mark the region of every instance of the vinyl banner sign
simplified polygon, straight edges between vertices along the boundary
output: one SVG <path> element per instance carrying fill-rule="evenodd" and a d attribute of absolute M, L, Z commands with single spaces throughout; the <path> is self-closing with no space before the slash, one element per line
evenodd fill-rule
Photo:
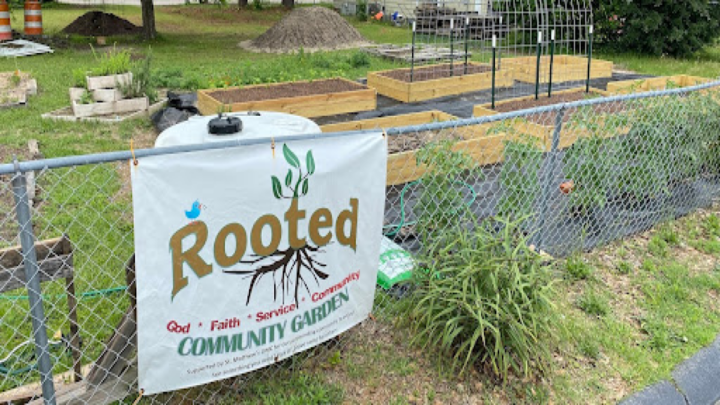
<path fill-rule="evenodd" d="M 251 146 L 142 158 L 137 166 L 131 164 L 135 231 L 137 289 L 139 388 L 150 394 L 185 388 L 250 372 L 322 343 L 366 319 L 372 308 L 377 275 L 384 206 L 387 155 L 385 138 L 379 133 L 343 137 Z"/>

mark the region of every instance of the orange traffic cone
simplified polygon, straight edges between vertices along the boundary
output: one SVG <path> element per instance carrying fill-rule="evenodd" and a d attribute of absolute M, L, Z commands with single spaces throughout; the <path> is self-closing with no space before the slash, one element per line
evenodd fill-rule
<path fill-rule="evenodd" d="M 43 35 L 41 2 L 38 0 L 26 0 L 24 8 L 25 22 L 24 29 L 25 35 L 32 36 L 38 36 Z"/>
<path fill-rule="evenodd" d="M 9 7 L 8 3 L 4 0 L 0 0 L 0 42 L 3 41 L 12 40 L 12 34 Z"/>

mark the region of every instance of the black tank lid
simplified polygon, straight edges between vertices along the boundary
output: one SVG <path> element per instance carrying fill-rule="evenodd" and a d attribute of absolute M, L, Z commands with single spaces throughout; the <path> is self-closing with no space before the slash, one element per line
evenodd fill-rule
<path fill-rule="evenodd" d="M 227 116 L 223 117 L 221 113 L 216 117 L 209 121 L 208 126 L 208 130 L 210 134 L 219 135 L 230 135 L 235 134 L 242 131 L 243 126 L 241 121 L 239 117 L 233 116 Z"/>

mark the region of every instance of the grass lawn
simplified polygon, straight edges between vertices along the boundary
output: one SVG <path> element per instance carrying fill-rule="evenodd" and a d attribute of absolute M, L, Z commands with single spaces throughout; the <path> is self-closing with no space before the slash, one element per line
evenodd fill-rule
<path fill-rule="evenodd" d="M 553 370 L 542 378 L 513 379 L 504 387 L 478 371 L 459 379 L 435 353 L 422 352 L 408 345 L 406 333 L 391 315 L 403 304 L 379 293 L 378 318 L 341 337 L 339 345 L 327 345 L 291 375 L 277 370 L 270 379 L 237 380 L 220 396 L 229 403 L 419 403 L 538 403 L 609 403 L 666 376 L 675 365 L 712 340 L 720 330 L 720 268 L 716 263 L 720 253 L 718 207 L 665 225 L 652 232 L 556 264 L 557 274 L 556 300 L 559 312 Z M 146 44 L 125 38 L 111 38 L 109 42 L 136 52 L 152 51 L 154 73 L 162 82 L 185 87 L 220 86 L 235 82 L 258 83 L 340 76 L 357 80 L 368 72 L 402 66 L 374 57 L 359 61 L 355 50 L 308 55 L 271 55 L 250 53 L 237 46 L 239 42 L 256 37 L 282 17 L 286 11 L 276 8 L 259 11 L 194 5 L 156 8 L 159 39 Z M 92 362 L 129 303 L 122 291 L 104 290 L 124 285 L 123 265 L 133 252 L 131 199 L 125 162 L 43 172 L 38 178 L 40 201 L 35 210 L 36 232 L 41 239 L 68 233 L 76 249 L 77 293 L 82 294 L 79 309 L 85 363 Z M 38 80 L 40 91 L 25 108 L 0 110 L 0 160 L 7 163 L 15 153 L 22 158 L 28 139 L 37 139 L 46 158 L 127 149 L 132 138 L 138 147 L 151 147 L 157 135 L 148 120 L 136 120 L 117 125 L 42 121 L 40 114 L 69 105 L 68 90 L 74 83 L 73 70 L 93 68 L 96 58 L 87 38 L 68 38 L 69 46 L 49 55 L 0 60 L 0 72 L 18 69 L 29 72 Z M 614 60 L 620 67 L 648 74 L 688 74 L 714 78 L 720 70 L 720 47 L 711 47 L 688 60 L 599 53 L 597 57 Z M 16 295 L 0 294 L 0 342 L 0 358 L 31 335 L 26 302 L 19 290 Z M 51 335 L 57 330 L 69 330 L 62 282 L 43 284 Z M 409 30 L 373 22 L 351 22 L 370 41 L 405 44 L 411 39 Z M 16 244 L 13 205 L 7 177 L 0 180 L 0 245 Z M 43 11 L 46 33 L 56 33 L 88 9 L 51 5 Z M 0 374 L 0 392 L 36 380 L 36 374 L 20 373 L 14 375 Z M 138 7 L 110 6 L 102 8 L 140 25 L 141 17 Z M 188 398 L 207 396 L 221 384 L 176 394 Z M 56 350 L 56 372 L 66 371 L 70 363 L 70 357 Z M 7 365 L 16 370 L 32 364 L 29 347 L 20 361 Z M 13 25 L 22 21 L 22 10 L 13 10 Z"/>

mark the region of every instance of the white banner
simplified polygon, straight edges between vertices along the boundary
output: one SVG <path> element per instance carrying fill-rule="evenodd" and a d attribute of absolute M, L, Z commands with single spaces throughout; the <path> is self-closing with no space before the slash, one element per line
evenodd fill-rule
<path fill-rule="evenodd" d="M 269 144 L 144 158 L 135 166 L 131 164 L 135 230 L 137 289 L 139 388 L 150 394 L 185 388 L 246 373 L 281 360 L 330 339 L 364 320 L 372 310 L 377 274 L 384 207 L 387 156 L 385 139 L 380 132 L 346 137 L 278 143 L 274 152 Z"/>

